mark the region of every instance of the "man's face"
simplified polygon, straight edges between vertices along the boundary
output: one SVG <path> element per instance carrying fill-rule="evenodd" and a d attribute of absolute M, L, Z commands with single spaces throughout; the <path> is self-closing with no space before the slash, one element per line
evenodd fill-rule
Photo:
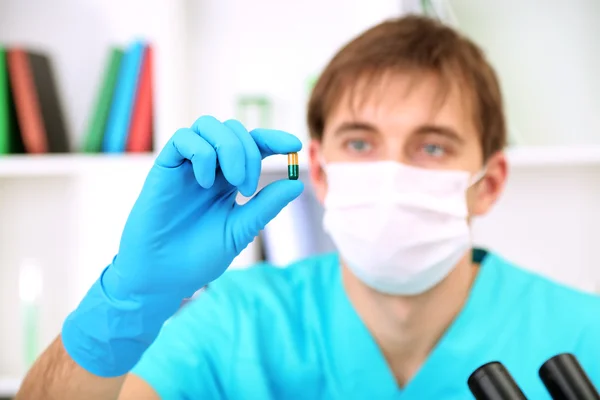
<path fill-rule="evenodd" d="M 347 93 L 328 117 L 321 142 L 313 141 L 310 146 L 311 176 L 318 198 L 323 201 L 327 191 L 327 182 L 319 162 L 357 162 L 391 160 L 412 166 L 430 169 L 470 171 L 473 175 L 486 167 L 486 175 L 479 183 L 470 188 L 467 194 L 470 215 L 480 215 L 486 213 L 496 200 L 503 188 L 506 177 L 506 161 L 502 153 L 494 154 L 484 166 L 481 142 L 474 122 L 472 106 L 466 93 L 461 93 L 458 87 L 451 87 L 443 97 L 439 81 L 435 75 L 422 75 L 417 79 L 411 74 L 391 74 L 374 81 L 374 85 L 367 87 L 359 82 L 355 91 Z"/>

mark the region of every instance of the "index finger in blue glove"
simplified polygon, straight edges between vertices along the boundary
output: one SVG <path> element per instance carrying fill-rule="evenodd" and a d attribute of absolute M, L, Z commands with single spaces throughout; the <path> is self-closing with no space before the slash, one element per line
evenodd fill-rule
<path fill-rule="evenodd" d="M 246 157 L 245 168 L 246 172 L 244 181 L 238 188 L 241 194 L 247 197 L 253 196 L 257 188 L 261 171 L 261 154 L 253 138 L 242 124 L 239 121 L 231 119 L 223 123 L 234 132 L 244 147 Z"/>
<path fill-rule="evenodd" d="M 182 128 L 176 132 L 161 151 L 156 160 L 157 165 L 167 168 L 175 168 L 181 166 L 187 159 L 192 162 L 194 174 L 199 185 L 207 189 L 213 185 L 215 179 L 216 159 L 216 154 L 214 148 L 195 132 L 188 128 Z"/>
<path fill-rule="evenodd" d="M 302 146 L 302 142 L 295 136 L 284 131 L 278 130 L 258 128 L 251 131 L 250 134 L 254 139 L 261 153 L 262 158 L 263 158 L 276 154 L 284 154 L 301 151 Z"/>
<path fill-rule="evenodd" d="M 192 126 L 192 130 L 196 132 L 208 142 L 216 151 L 220 167 L 226 180 L 234 186 L 239 186 L 245 181 L 245 162 L 246 157 L 244 147 L 236 135 L 232 130 L 215 118 L 211 116 L 201 116 Z"/>

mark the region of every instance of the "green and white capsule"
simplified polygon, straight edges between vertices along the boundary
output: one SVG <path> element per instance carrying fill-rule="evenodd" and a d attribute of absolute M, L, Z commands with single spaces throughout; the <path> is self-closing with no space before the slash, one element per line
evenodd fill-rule
<path fill-rule="evenodd" d="M 298 154 L 299 153 L 296 152 L 292 153 L 288 153 L 288 179 L 293 180 L 298 180 L 299 176 Z"/>

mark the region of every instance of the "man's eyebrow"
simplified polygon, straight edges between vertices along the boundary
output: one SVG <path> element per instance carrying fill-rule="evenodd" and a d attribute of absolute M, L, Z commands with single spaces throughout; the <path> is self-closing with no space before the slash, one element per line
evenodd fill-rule
<path fill-rule="evenodd" d="M 423 125 L 417 129 L 416 134 L 435 134 L 439 135 L 444 136 L 454 141 L 459 143 L 463 143 L 464 139 L 453 129 L 449 127 L 445 126 L 437 125 Z"/>
<path fill-rule="evenodd" d="M 334 136 L 342 135 L 346 133 L 359 131 L 363 132 L 374 133 L 378 132 L 377 128 L 371 124 L 365 122 L 355 121 L 350 122 L 345 122 L 340 125 L 334 132 Z"/>

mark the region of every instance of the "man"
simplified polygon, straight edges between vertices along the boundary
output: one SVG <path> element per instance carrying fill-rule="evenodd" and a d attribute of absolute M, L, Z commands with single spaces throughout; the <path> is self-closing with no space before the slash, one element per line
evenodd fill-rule
<path fill-rule="evenodd" d="M 502 151 L 507 138 L 501 96 L 495 74 L 476 45 L 434 21 L 412 16 L 382 23 L 354 39 L 333 58 L 316 85 L 309 106 L 310 149 L 310 177 L 316 193 L 325 206 L 324 226 L 336 245 L 339 253 L 314 257 L 283 269 L 263 265 L 222 274 L 232 260 L 286 204 L 302 193 L 302 182 L 282 180 L 266 187 L 245 206 L 235 205 L 237 191 L 249 197 L 257 188 L 261 157 L 300 150 L 297 138 L 281 131 L 257 130 L 248 133 L 240 123 L 201 117 L 192 128 L 179 130 L 161 152 L 128 219 L 117 256 L 64 324 L 62 335 L 38 361 L 26 379 L 18 398 L 153 399 L 218 398 L 241 399 L 361 399 L 365 398 L 468 399 L 467 377 L 482 364 L 497 360 L 504 364 L 529 398 L 549 398 L 536 373 L 544 361 L 561 352 L 573 352 L 596 385 L 600 385 L 600 299 L 567 288 L 523 270 L 491 252 L 471 248 L 469 219 L 487 213 L 501 194 L 507 176 L 507 163 Z M 210 282 L 209 288 L 166 323 L 186 297 Z M 133 370 L 123 386 L 124 375 Z"/>

